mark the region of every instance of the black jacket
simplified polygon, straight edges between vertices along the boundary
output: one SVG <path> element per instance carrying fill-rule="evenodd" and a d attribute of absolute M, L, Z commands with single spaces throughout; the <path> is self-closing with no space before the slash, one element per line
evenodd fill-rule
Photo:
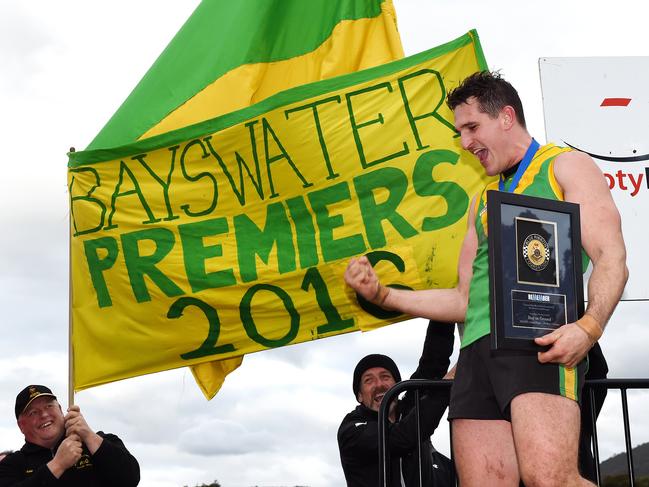
<path fill-rule="evenodd" d="M 348 487 L 379 487 L 378 431 L 378 413 L 369 409 L 361 404 L 345 416 L 338 430 L 338 442 L 342 465 Z M 407 487 L 418 486 L 417 431 L 414 398 L 410 393 L 406 393 L 404 399 L 399 401 L 397 412 L 398 421 L 389 424 L 388 443 L 390 454 L 390 486 L 394 487 L 401 486 L 401 474 Z M 410 379 L 441 379 L 446 373 L 453 348 L 454 334 L 454 325 L 431 322 L 428 328 L 421 358 L 417 369 Z M 439 423 L 448 405 L 449 398 L 448 389 L 443 392 L 432 392 L 424 396 L 420 403 L 420 425 L 422 441 L 422 464 L 423 486 L 430 487 L 434 485 L 433 478 L 436 471 L 433 465 L 433 448 L 429 438 Z"/>
<path fill-rule="evenodd" d="M 139 464 L 135 458 L 131 455 L 117 436 L 100 432 L 96 433 L 105 440 L 92 456 L 84 445 L 82 457 L 75 465 L 64 472 L 60 479 L 56 479 L 46 465 L 53 458 L 54 454 L 52 450 L 27 442 L 20 450 L 9 455 L 0 462 L 0 487 L 129 487 L 134 487 L 138 485 L 140 478 Z"/>

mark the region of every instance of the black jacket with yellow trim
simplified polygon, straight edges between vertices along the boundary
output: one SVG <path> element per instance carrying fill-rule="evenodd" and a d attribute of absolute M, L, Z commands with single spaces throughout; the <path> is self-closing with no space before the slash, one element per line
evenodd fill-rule
<path fill-rule="evenodd" d="M 0 463 L 0 487 L 134 487 L 138 485 L 140 478 L 139 464 L 116 435 L 100 432 L 96 433 L 104 440 L 95 453 L 91 455 L 84 444 L 82 456 L 74 466 L 65 471 L 57 480 L 46 465 L 53 458 L 56 448 L 52 450 L 28 442 L 19 450 L 7 456 Z"/>

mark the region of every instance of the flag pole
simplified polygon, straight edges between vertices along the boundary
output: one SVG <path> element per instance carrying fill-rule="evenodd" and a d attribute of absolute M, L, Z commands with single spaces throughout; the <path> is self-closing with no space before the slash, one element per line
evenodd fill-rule
<path fill-rule="evenodd" d="M 68 319 L 69 323 L 68 330 L 68 407 L 74 405 L 74 363 L 72 334 L 73 326 L 72 310 L 73 298 L 72 273 L 72 209 L 70 205 L 69 211 L 68 230 L 68 246 L 69 254 L 68 265 L 69 298 Z M 75 148 L 71 147 L 69 152 L 75 152 Z M 70 191 L 69 186 L 67 191 Z"/>

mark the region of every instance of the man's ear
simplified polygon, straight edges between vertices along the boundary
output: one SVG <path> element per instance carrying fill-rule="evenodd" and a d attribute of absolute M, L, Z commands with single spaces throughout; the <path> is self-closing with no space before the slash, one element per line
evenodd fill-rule
<path fill-rule="evenodd" d="M 21 423 L 21 418 L 19 415 L 19 418 L 17 420 L 17 424 L 20 430 L 23 435 L 25 434 L 23 428 L 22 421 Z"/>
<path fill-rule="evenodd" d="M 507 130 L 511 129 L 514 125 L 516 121 L 516 114 L 514 109 L 511 105 L 507 105 L 501 109 L 501 115 L 503 123 L 503 127 Z"/>
<path fill-rule="evenodd" d="M 357 395 L 357 401 L 360 403 L 362 403 L 362 397 L 360 391 Z"/>

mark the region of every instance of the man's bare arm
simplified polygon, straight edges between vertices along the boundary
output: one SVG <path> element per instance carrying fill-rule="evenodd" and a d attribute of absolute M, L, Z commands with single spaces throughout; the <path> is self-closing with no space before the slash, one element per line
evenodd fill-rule
<path fill-rule="evenodd" d="M 593 160 L 586 154 L 579 152 L 568 152 L 557 157 L 554 168 L 556 178 L 564 192 L 564 200 L 580 204 L 581 231 L 582 245 L 592 262 L 593 270 L 588 285 L 588 305 L 585 313 L 586 317 L 577 324 L 569 324 L 558 329 L 552 333 L 536 340 L 540 345 L 552 345 L 549 351 L 539 354 L 540 362 L 553 362 L 574 366 L 584 357 L 597 338 L 594 334 L 601 333 L 619 301 L 628 277 L 628 270 L 626 266 L 626 251 L 621 229 L 620 216 L 601 172 Z"/>
<path fill-rule="evenodd" d="M 414 316 L 445 322 L 463 322 L 465 318 L 468 300 L 469 285 L 472 277 L 472 267 L 477 249 L 477 236 L 474 225 L 474 205 L 472 201 L 469 213 L 468 229 L 462 245 L 458 265 L 458 283 L 456 287 L 449 289 L 434 289 L 411 291 L 385 287 L 381 285 L 377 275 L 366 257 L 354 258 L 350 260 L 345 275 L 346 283 L 367 300 L 384 308 L 395 310 Z"/>

